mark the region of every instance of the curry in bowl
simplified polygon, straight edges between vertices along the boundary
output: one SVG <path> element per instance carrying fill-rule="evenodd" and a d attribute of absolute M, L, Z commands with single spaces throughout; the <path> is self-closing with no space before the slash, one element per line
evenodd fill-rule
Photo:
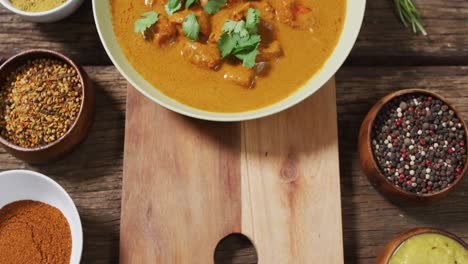
<path fill-rule="evenodd" d="M 262 108 L 283 100 L 301 87 L 320 70 L 332 53 L 338 42 L 343 28 L 346 10 L 346 0 L 260 0 L 254 1 L 234 0 L 110 0 L 113 26 L 116 37 L 127 59 L 137 72 L 152 85 L 168 96 L 182 103 L 198 109 L 214 112 L 241 112 Z"/>

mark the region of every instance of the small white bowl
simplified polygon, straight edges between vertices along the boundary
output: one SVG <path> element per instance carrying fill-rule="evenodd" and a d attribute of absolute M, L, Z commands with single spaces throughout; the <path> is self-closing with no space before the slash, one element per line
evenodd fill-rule
<path fill-rule="evenodd" d="M 47 11 L 41 12 L 26 12 L 18 9 L 13 6 L 9 0 L 0 0 L 0 3 L 6 8 L 12 12 L 19 15 L 26 20 L 33 22 L 42 23 L 48 23 L 57 21 L 62 19 L 70 15 L 77 9 L 78 9 L 83 2 L 83 0 L 67 0 L 67 2 L 53 9 Z"/>
<path fill-rule="evenodd" d="M 79 264 L 81 258 L 83 243 L 83 239 L 82 226 L 78 212 L 74 203 L 65 190 L 57 183 L 48 177 L 36 172 L 24 170 L 12 170 L 0 173 L 0 208 L 10 203 L 21 200 L 32 200 L 42 202 L 58 208 L 65 216 L 70 226 L 72 239 L 72 250 L 70 264 Z"/>

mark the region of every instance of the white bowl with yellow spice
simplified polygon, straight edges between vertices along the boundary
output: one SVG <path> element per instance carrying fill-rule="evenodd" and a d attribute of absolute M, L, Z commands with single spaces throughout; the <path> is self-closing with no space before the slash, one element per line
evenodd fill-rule
<path fill-rule="evenodd" d="M 0 0 L 0 3 L 6 8 L 12 12 L 20 16 L 26 20 L 33 22 L 42 23 L 48 23 L 57 21 L 62 19 L 72 14 L 83 2 L 83 0 Z"/>

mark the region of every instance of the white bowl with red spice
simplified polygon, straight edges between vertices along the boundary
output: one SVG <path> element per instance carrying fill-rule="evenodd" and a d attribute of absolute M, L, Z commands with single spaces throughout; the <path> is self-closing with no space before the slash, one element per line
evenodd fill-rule
<path fill-rule="evenodd" d="M 67 0 L 62 4 L 56 7 L 49 10 L 44 11 L 34 12 L 24 11 L 16 7 L 12 4 L 10 0 L 0 0 L 0 4 L 2 4 L 5 8 L 18 15 L 24 19 L 33 22 L 42 23 L 46 23 L 55 22 L 65 18 L 69 16 L 79 8 L 83 2 L 83 0 Z M 48 1 L 44 0 L 42 1 Z"/>
<path fill-rule="evenodd" d="M 37 201 L 56 208 L 61 212 L 66 219 L 69 225 L 71 234 L 71 251 L 70 264 L 76 264 L 80 263 L 83 244 L 83 238 L 82 227 L 79 215 L 75 205 L 73 201 L 68 194 L 60 185 L 50 178 L 42 174 L 36 172 L 24 170 L 13 170 L 0 172 L 0 217 L 2 208 L 14 202 L 28 200 Z"/>

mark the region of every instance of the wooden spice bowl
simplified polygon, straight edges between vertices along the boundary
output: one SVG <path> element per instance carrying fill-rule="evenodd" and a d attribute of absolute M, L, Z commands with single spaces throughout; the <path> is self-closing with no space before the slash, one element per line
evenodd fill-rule
<path fill-rule="evenodd" d="M 440 229 L 425 227 L 420 228 L 416 228 L 400 234 L 395 237 L 384 246 L 377 258 L 376 264 L 388 264 L 391 258 L 399 247 L 408 239 L 417 235 L 426 234 L 437 234 L 445 236 L 450 238 L 454 240 L 460 244 L 468 250 L 468 244 L 457 236 L 449 232 Z"/>
<path fill-rule="evenodd" d="M 440 100 L 448 106 L 452 110 L 459 119 L 463 127 L 466 136 L 468 136 L 468 131 L 467 126 L 463 119 L 462 115 L 445 99 L 438 94 L 422 89 L 406 89 L 391 93 L 380 100 L 373 106 L 366 116 L 360 128 L 358 148 L 359 152 L 361 166 L 372 186 L 389 199 L 396 202 L 410 202 L 414 204 L 424 205 L 433 203 L 442 199 L 462 180 L 463 176 L 467 174 L 468 168 L 468 157 L 465 161 L 464 167 L 460 175 L 446 188 L 438 192 L 427 194 L 417 194 L 406 191 L 396 187 L 393 183 L 389 182 L 380 169 L 374 156 L 372 148 L 372 128 L 375 120 L 382 107 L 397 97 L 409 94 L 424 94 Z"/>
<path fill-rule="evenodd" d="M 21 147 L 10 142 L 0 136 L 0 143 L 9 153 L 18 158 L 32 164 L 37 164 L 44 163 L 55 160 L 70 152 L 84 140 L 94 120 L 95 104 L 95 94 L 92 84 L 85 71 L 72 60 L 64 55 L 57 52 L 43 49 L 35 49 L 20 53 L 12 57 L 0 66 L 0 84 L 4 81 L 10 73 L 28 61 L 36 59 L 46 58 L 58 60 L 64 62 L 74 68 L 80 79 L 82 90 L 82 97 L 80 109 L 75 119 L 66 133 L 61 137 L 53 142 L 46 145 L 30 148 Z"/>

